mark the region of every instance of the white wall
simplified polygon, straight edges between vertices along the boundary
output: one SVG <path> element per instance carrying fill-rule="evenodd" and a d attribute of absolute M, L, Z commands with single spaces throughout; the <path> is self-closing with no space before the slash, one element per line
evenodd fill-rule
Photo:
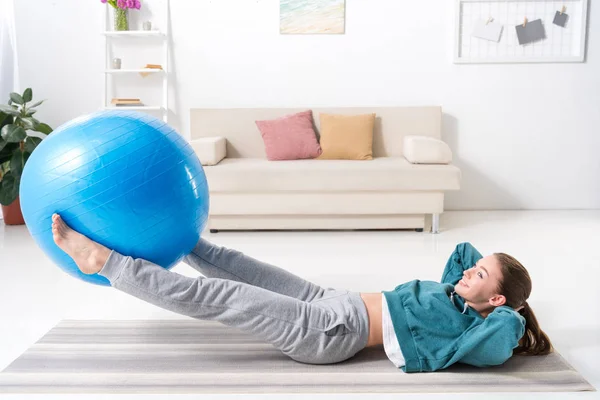
<path fill-rule="evenodd" d="M 412 2 L 393 0 L 347 0 L 346 35 L 287 36 L 279 34 L 279 0 L 171 0 L 173 84 L 171 90 L 171 123 L 189 137 L 189 109 L 195 107 L 248 107 L 441 105 L 444 110 L 444 138 L 454 151 L 456 164 L 463 170 L 462 190 L 447 196 L 446 209 L 577 209 L 600 208 L 600 28 L 600 7 L 591 4 L 587 63 L 555 64 L 454 65 L 452 61 L 454 22 L 454 0 L 432 0 Z M 55 127 L 78 115 L 97 109 L 101 103 L 102 81 L 103 40 L 100 35 L 102 7 L 101 1 L 61 0 L 34 0 L 27 2 L 16 1 L 17 33 L 23 87 L 33 86 L 36 97 L 49 99 L 39 116 Z M 124 91 L 119 94 L 136 96 L 133 83 L 123 82 Z"/>
<path fill-rule="evenodd" d="M 19 89 L 18 74 L 18 66 L 16 50 L 16 35 L 14 21 L 15 18 L 14 13 L 13 0 L 0 0 L 0 94 L 2 102 L 8 101 L 8 93 Z"/>

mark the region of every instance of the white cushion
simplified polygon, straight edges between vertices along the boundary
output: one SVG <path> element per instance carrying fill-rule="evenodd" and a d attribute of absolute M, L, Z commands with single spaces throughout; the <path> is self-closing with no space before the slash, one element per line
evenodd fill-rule
<path fill-rule="evenodd" d="M 417 190 L 426 191 L 459 190 L 461 171 L 453 165 L 418 165 L 412 164 L 402 157 L 377 157 L 372 160 L 319 160 L 315 159 L 282 161 L 270 161 L 260 158 L 226 158 L 217 165 L 204 167 L 211 192 L 242 192 L 321 191 L 325 192 L 338 191 L 396 191 Z"/>
<path fill-rule="evenodd" d="M 226 139 L 223 137 L 209 137 L 205 138 L 195 139 L 190 141 L 191 146 L 200 160 L 202 165 L 207 166 L 215 165 L 217 164 L 226 157 Z"/>
<path fill-rule="evenodd" d="M 448 145 L 444 142 L 435 138 L 424 136 L 408 135 L 403 138 L 403 149 L 405 158 L 411 163 L 416 164 L 449 164 L 452 160 L 452 153 Z"/>

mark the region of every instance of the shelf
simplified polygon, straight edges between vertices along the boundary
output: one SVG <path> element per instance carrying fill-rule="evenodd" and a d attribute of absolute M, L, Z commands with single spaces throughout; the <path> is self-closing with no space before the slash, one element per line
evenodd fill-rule
<path fill-rule="evenodd" d="M 171 42 L 170 5 L 170 0 L 157 0 L 165 7 L 152 8 L 145 18 L 152 17 L 157 23 L 152 22 L 154 30 L 141 30 L 141 26 L 133 28 L 138 30 L 115 31 L 111 22 L 113 16 L 110 11 L 111 7 L 103 7 L 103 25 L 98 33 L 104 43 L 104 62 L 98 73 L 98 78 L 102 78 L 103 99 L 99 109 L 112 111 L 118 114 L 130 112 L 146 112 L 155 117 L 159 117 L 167 124 L 169 117 L 169 81 L 171 76 L 169 58 Z M 113 64 L 115 57 L 115 52 L 119 46 L 135 42 L 135 50 L 151 50 L 155 53 L 160 50 L 161 54 L 153 54 L 154 60 L 149 59 L 141 63 L 125 63 L 124 68 L 114 69 L 121 64 Z M 117 98 L 119 94 L 134 98 L 143 96 L 134 90 L 126 94 L 119 93 L 119 87 L 123 84 L 122 80 L 126 80 L 136 88 L 160 90 L 153 99 L 148 97 L 150 105 L 143 102 L 135 102 L 129 105 L 117 105 L 112 103 L 111 98 Z M 132 51 L 132 55 L 139 53 L 139 59 L 148 58 L 138 51 Z M 161 69 L 151 67 L 155 66 L 161 66 Z"/>
<path fill-rule="evenodd" d="M 114 106 L 105 106 L 104 109 L 109 110 L 118 110 L 149 111 L 162 111 L 165 109 L 161 106 L 122 106 L 118 107 Z"/>
<path fill-rule="evenodd" d="M 134 73 L 161 73 L 165 72 L 164 69 L 108 69 L 104 71 L 104 73 L 113 74 Z"/>
<path fill-rule="evenodd" d="M 167 36 L 163 32 L 159 31 L 148 31 L 139 30 L 135 31 L 106 31 L 102 34 L 109 37 L 159 37 L 163 38 Z"/>

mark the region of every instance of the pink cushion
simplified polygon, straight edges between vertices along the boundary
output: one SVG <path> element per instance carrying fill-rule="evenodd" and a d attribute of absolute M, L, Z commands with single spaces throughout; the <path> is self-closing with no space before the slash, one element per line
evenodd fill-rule
<path fill-rule="evenodd" d="M 255 121 L 261 133 L 263 139 L 268 161 L 306 159 L 318 157 L 322 151 L 317 139 L 313 126 L 312 110 L 306 111 L 272 120 Z"/>

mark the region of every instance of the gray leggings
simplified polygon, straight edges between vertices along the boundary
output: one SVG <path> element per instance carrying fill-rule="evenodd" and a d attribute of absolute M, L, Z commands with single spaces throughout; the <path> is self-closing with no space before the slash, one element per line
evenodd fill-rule
<path fill-rule="evenodd" d="M 146 260 L 124 256 L 113 250 L 99 274 L 107 278 L 114 288 L 167 310 L 202 320 L 214 320 L 250 333 L 271 344 L 296 361 L 313 364 L 327 364 L 340 362 L 350 358 L 367 345 L 369 327 L 367 310 L 358 292 L 320 287 L 296 276 L 283 269 L 258 261 L 240 252 L 215 245 L 201 238 L 192 252 L 182 260 L 205 276 L 192 278 L 167 270 Z"/>

